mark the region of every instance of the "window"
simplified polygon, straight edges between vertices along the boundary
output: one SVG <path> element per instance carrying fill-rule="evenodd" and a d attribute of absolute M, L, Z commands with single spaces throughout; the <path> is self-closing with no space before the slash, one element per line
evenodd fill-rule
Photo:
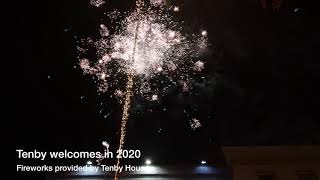
<path fill-rule="evenodd" d="M 257 176 L 258 180 L 277 180 L 276 176 L 273 172 L 269 171 L 257 171 Z"/>
<path fill-rule="evenodd" d="M 299 180 L 319 180 L 316 174 L 312 171 L 297 171 L 297 175 Z"/>

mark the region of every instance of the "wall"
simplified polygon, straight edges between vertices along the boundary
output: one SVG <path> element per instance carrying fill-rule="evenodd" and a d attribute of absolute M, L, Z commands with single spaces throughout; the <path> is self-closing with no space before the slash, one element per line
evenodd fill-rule
<path fill-rule="evenodd" d="M 268 147 L 264 146 L 265 147 L 224 147 L 223 150 L 225 154 L 227 160 L 233 170 L 234 180 L 258 180 L 257 174 L 262 173 L 274 173 L 277 178 L 276 180 L 299 180 L 297 173 L 300 171 L 313 171 L 320 178 L 320 146 L 272 146 Z"/>

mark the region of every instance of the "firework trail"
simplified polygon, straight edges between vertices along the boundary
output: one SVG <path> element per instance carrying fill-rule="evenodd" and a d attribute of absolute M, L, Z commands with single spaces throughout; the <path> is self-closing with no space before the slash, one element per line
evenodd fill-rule
<path fill-rule="evenodd" d="M 131 102 L 132 91 L 133 85 L 133 77 L 134 75 L 131 69 L 130 69 L 128 73 L 128 79 L 126 87 L 126 93 L 123 110 L 121 124 L 121 129 L 120 140 L 119 145 L 118 152 L 122 152 L 123 147 L 125 140 L 126 130 L 126 126 L 128 119 L 129 115 L 129 111 Z M 134 46 L 132 57 L 132 62 L 134 62 L 134 57 L 136 49 L 137 34 L 138 32 L 139 24 L 139 20 L 137 23 L 135 35 Z M 115 174 L 115 180 L 119 179 L 118 178 L 119 169 L 120 161 L 120 157 L 119 159 L 118 157 L 116 166 L 117 166 Z"/>
<path fill-rule="evenodd" d="M 132 95 L 138 94 L 144 97 L 148 100 L 155 101 L 159 99 L 158 95 L 163 94 L 172 86 L 181 86 L 183 92 L 188 92 L 191 87 L 191 80 L 190 75 L 203 70 L 205 63 L 199 59 L 201 53 L 207 46 L 207 32 L 203 31 L 197 35 L 193 34 L 187 35 L 183 31 L 181 24 L 174 21 L 171 15 L 167 13 L 170 9 L 175 13 L 179 11 L 179 7 L 169 8 L 165 8 L 165 0 L 150 0 L 149 5 L 142 0 L 136 0 L 137 9 L 132 12 L 126 12 L 122 18 L 121 13 L 116 11 L 108 13 L 108 17 L 117 25 L 108 28 L 103 24 L 100 25 L 100 33 L 102 38 L 96 41 L 90 38 L 81 41 L 84 47 L 78 47 L 80 54 L 80 66 L 86 74 L 92 75 L 97 83 L 99 92 L 114 92 L 109 95 L 116 98 L 123 102 L 123 107 L 121 123 L 121 131 L 118 151 L 122 150 L 125 142 L 126 130 Z M 98 59 L 95 63 L 91 61 L 86 56 L 91 47 L 95 48 Z M 121 89 L 123 80 L 126 82 L 125 88 Z M 115 172 L 115 180 L 118 180 L 118 171 Z M 117 159 L 117 167 L 119 167 L 120 159 Z"/>
<path fill-rule="evenodd" d="M 122 152 L 123 147 L 125 140 L 126 130 L 126 126 L 128 119 L 129 115 L 129 111 L 131 100 L 133 84 L 133 75 L 134 74 L 130 73 L 128 75 L 128 80 L 126 89 L 126 93 L 123 110 L 122 116 L 121 127 L 120 141 L 119 144 L 118 152 Z M 117 166 L 115 174 L 115 180 L 119 179 L 118 178 L 118 171 L 120 163 L 120 157 L 119 159 L 118 157 L 116 166 Z"/>
<path fill-rule="evenodd" d="M 109 143 L 105 141 L 102 142 L 102 144 L 104 149 L 104 153 L 103 151 L 104 155 L 103 156 L 96 160 L 96 161 L 98 165 L 101 165 L 102 161 L 106 158 L 106 154 L 109 153 Z"/>
<path fill-rule="evenodd" d="M 123 110 L 122 116 L 121 127 L 121 131 L 119 145 L 118 152 L 122 152 L 123 147 L 125 140 L 126 130 L 126 126 L 128 119 L 129 115 L 129 111 L 131 102 L 132 91 L 133 85 L 133 78 L 134 74 L 132 69 L 129 69 L 128 74 L 128 79 L 126 87 L 126 93 Z M 135 55 L 137 43 L 138 33 L 140 20 L 138 19 L 137 23 L 135 32 L 134 37 L 134 44 L 132 56 L 132 60 L 130 61 L 134 62 Z M 117 160 L 115 176 L 115 180 L 119 179 L 118 178 L 120 161 L 120 158 L 117 159 Z M 140 12 L 139 8 L 138 10 L 137 8 L 138 14 Z M 141 3 L 141 0 L 139 0 L 138 3 Z M 138 15 L 138 18 L 139 18 L 139 14 Z"/>

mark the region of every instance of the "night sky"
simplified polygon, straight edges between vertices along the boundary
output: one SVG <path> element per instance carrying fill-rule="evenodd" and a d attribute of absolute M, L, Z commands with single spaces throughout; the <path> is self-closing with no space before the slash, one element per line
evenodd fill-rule
<path fill-rule="evenodd" d="M 319 115 L 319 87 L 320 68 L 317 48 L 319 47 L 319 31 L 316 26 L 318 21 L 316 7 L 303 1 L 285 1 L 279 12 L 273 12 L 271 8 L 263 9 L 259 0 L 183 0 L 175 1 L 181 10 L 176 16 L 185 20 L 185 25 L 192 30 L 207 29 L 210 45 L 208 51 L 207 66 L 203 74 L 205 78 L 197 82 L 194 95 L 183 94 L 177 88 L 160 99 L 160 103 L 148 103 L 138 98 L 134 99 L 129 121 L 125 148 L 142 149 L 144 157 L 149 157 L 159 162 L 179 162 L 184 161 L 193 162 L 209 156 L 207 152 L 211 153 L 220 146 L 233 145 L 281 145 L 320 144 Z M 125 10 L 133 7 L 133 0 L 110 0 L 99 8 L 90 5 L 88 0 L 71 0 L 57 1 L 14 1 L 6 15 L 10 22 L 12 36 L 6 37 L 11 41 L 8 45 L 11 55 L 6 61 L 10 61 L 13 65 L 5 67 L 8 71 L 7 76 L 10 89 L 9 104 L 13 111 L 9 113 L 10 126 L 8 130 L 15 133 L 11 143 L 17 148 L 55 151 L 64 149 L 75 150 L 102 150 L 101 141 L 107 140 L 113 148 L 117 148 L 121 115 L 121 105 L 105 97 L 97 95 L 95 84 L 89 76 L 84 76 L 78 65 L 76 37 L 85 37 L 97 35 L 99 26 L 103 21 L 103 13 L 114 8 Z M 194 117 L 202 121 L 202 126 L 194 131 L 190 129 L 189 120 Z M 103 113 L 99 113 L 101 107 L 105 109 Z M 103 117 L 109 113 L 108 118 Z"/>

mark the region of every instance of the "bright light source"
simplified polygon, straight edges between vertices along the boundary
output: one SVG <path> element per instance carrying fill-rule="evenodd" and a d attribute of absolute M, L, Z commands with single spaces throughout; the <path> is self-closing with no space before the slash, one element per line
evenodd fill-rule
<path fill-rule="evenodd" d="M 173 8 L 174 12 L 178 12 L 179 11 L 179 7 L 176 6 Z"/>
<path fill-rule="evenodd" d="M 147 159 L 145 162 L 146 165 L 151 165 L 152 164 L 151 160 Z"/>
<path fill-rule="evenodd" d="M 201 33 L 202 36 L 207 36 L 207 31 L 205 30 L 204 29 Z"/>
<path fill-rule="evenodd" d="M 174 31 L 170 31 L 169 33 L 169 37 L 172 38 L 176 37 L 175 36 L 175 32 Z"/>
<path fill-rule="evenodd" d="M 202 160 L 201 163 L 203 165 L 207 163 L 206 161 Z"/>
<path fill-rule="evenodd" d="M 87 161 L 87 165 L 92 165 L 92 162 L 91 161 Z"/>
<path fill-rule="evenodd" d="M 158 95 L 152 95 L 151 99 L 153 100 L 151 101 L 157 101 L 158 99 Z"/>
<path fill-rule="evenodd" d="M 104 73 L 102 73 L 100 78 L 103 80 L 105 80 L 106 74 Z"/>
<path fill-rule="evenodd" d="M 109 146 L 109 145 L 105 140 L 104 142 L 103 140 L 102 145 L 108 148 Z"/>

